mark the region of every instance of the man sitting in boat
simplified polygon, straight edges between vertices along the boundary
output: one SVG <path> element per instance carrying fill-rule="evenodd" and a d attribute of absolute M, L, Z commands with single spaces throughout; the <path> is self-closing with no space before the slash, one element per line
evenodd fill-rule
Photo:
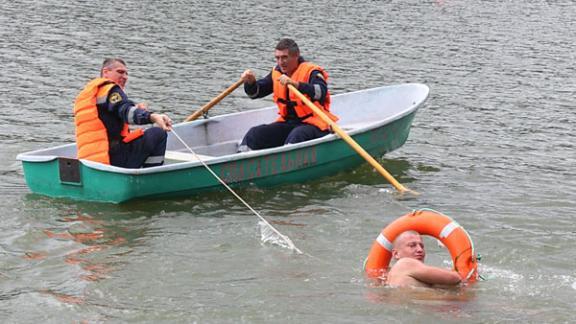
<path fill-rule="evenodd" d="M 425 252 L 423 242 L 419 233 L 415 231 L 405 231 L 394 240 L 392 252 L 392 256 L 396 261 L 387 275 L 387 284 L 396 287 L 431 287 L 435 285 L 450 286 L 457 286 L 461 281 L 460 275 L 456 271 L 444 269 L 424 264 Z"/>
<path fill-rule="evenodd" d="M 313 114 L 313 111 L 294 94 L 289 91 L 287 84 L 292 85 L 309 98 L 315 105 L 324 110 L 331 119 L 337 121 L 337 117 L 329 112 L 330 100 L 330 94 L 327 87 L 328 74 L 321 67 L 306 61 L 301 57 L 298 46 L 294 40 L 285 38 L 280 40 L 275 49 L 275 57 L 277 64 L 268 75 L 257 81 L 255 75 L 251 70 L 244 71 L 241 77 L 244 82 L 244 88 L 247 95 L 252 99 L 261 98 L 273 93 L 273 99 L 279 109 L 279 116 L 276 122 L 253 127 L 248 131 L 239 147 L 239 151 L 254 150 L 280 146 L 286 144 L 301 142 L 321 137 L 329 134 L 329 125 Z"/>
<path fill-rule="evenodd" d="M 78 159 L 84 159 L 127 168 L 134 168 L 158 166 L 163 164 L 167 137 L 167 131 L 171 130 L 172 121 L 167 115 L 149 112 L 145 104 L 136 104 L 128 98 L 124 91 L 128 78 L 128 71 L 125 62 L 120 58 L 104 59 L 101 70 L 100 77 L 89 82 L 77 97 L 74 106 L 74 116 L 76 129 L 77 155 Z M 150 124 L 155 123 L 160 127 L 153 127 L 146 130 L 140 129 L 130 131 L 129 125 L 136 124 Z"/>

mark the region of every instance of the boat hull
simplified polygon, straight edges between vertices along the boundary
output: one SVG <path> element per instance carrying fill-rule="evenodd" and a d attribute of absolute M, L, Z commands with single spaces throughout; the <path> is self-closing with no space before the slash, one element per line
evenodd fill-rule
<path fill-rule="evenodd" d="M 141 198 L 183 196 L 224 189 L 217 179 L 199 161 L 173 164 L 155 168 L 143 169 L 128 169 L 106 166 L 93 162 L 71 158 L 72 153 L 60 154 L 65 156 L 36 155 L 32 152 L 18 157 L 22 161 L 26 182 L 32 192 L 53 197 L 63 197 L 82 200 L 118 203 Z M 220 178 L 233 187 L 244 186 L 251 184 L 264 187 L 303 182 L 333 174 L 359 166 L 365 161 L 344 141 L 332 134 L 320 139 L 271 149 L 226 155 L 205 162 Z M 351 131 L 352 138 L 373 156 L 379 157 L 400 147 L 407 141 L 416 108 L 403 115 L 376 127 Z M 75 145 L 62 146 L 61 151 L 75 152 Z M 173 136 L 169 136 L 169 147 L 177 145 L 178 141 Z M 185 124 L 174 127 L 180 136 L 180 127 L 184 130 Z M 423 99 L 415 104 L 419 106 L 427 95 Z"/>

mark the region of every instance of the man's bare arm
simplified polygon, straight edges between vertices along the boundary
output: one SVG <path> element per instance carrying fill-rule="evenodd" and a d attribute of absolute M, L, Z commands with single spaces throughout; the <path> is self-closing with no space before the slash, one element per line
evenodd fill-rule
<path fill-rule="evenodd" d="M 456 272 L 452 270 L 449 270 L 427 265 L 417 260 L 412 260 L 408 261 L 414 264 L 410 264 L 411 268 L 409 275 L 413 278 L 424 283 L 432 285 L 458 285 L 461 281 L 460 275 Z"/>

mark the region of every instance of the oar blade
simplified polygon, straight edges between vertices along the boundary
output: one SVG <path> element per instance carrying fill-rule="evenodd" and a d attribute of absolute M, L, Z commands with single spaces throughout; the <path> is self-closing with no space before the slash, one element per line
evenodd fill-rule
<path fill-rule="evenodd" d="M 395 191 L 393 194 L 394 198 L 398 200 L 412 200 L 417 198 L 421 195 L 420 193 L 413 190 L 404 188 L 404 190 L 399 191 Z"/>

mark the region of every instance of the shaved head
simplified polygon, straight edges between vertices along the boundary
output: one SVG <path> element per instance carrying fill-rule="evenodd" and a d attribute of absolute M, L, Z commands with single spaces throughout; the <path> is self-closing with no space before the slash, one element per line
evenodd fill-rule
<path fill-rule="evenodd" d="M 403 240 L 412 235 L 416 235 L 419 236 L 421 235 L 417 232 L 413 230 L 409 230 L 404 232 L 403 232 L 399 235 L 396 238 L 393 243 L 393 247 L 395 248 L 402 243 Z"/>
<path fill-rule="evenodd" d="M 411 230 L 402 233 L 394 240 L 392 252 L 393 257 L 398 260 L 405 257 L 411 258 L 419 260 L 423 262 L 425 257 L 424 245 L 421 236 L 418 232 Z"/>

